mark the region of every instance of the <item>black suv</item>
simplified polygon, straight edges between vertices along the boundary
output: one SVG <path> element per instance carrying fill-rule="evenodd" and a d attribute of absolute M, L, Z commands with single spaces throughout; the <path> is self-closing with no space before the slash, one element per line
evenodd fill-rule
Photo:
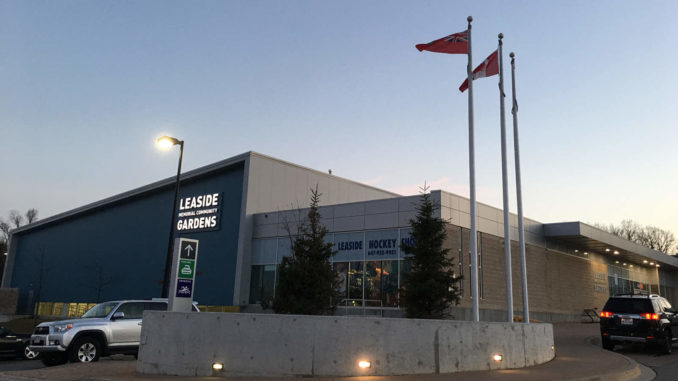
<path fill-rule="evenodd" d="M 675 339 L 672 333 L 673 329 L 678 323 L 678 311 L 674 310 L 666 299 L 657 295 L 616 295 L 609 298 L 600 314 L 600 327 L 603 349 L 613 350 L 615 344 L 626 343 L 640 343 L 659 346 L 663 353 L 668 354 L 672 352 L 672 345 Z"/>

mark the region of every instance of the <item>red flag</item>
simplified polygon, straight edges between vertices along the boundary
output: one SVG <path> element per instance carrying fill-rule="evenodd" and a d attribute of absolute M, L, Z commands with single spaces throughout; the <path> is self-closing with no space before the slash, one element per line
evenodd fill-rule
<path fill-rule="evenodd" d="M 420 52 L 424 50 L 441 53 L 456 54 L 468 54 L 468 31 L 464 31 L 462 32 L 453 34 L 437 40 L 424 44 L 417 44 L 416 47 Z"/>
<path fill-rule="evenodd" d="M 499 73 L 498 58 L 498 53 L 496 49 L 494 52 L 487 57 L 485 61 L 484 61 L 474 69 L 473 74 L 473 78 L 474 80 L 479 78 L 493 76 L 491 75 L 496 75 Z M 463 92 L 468 89 L 468 77 L 462 84 L 459 88 L 460 91 Z"/>

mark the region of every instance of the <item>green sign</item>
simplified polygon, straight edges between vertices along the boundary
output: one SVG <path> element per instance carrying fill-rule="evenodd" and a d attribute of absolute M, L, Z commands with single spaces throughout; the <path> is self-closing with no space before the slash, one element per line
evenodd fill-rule
<path fill-rule="evenodd" d="M 180 259 L 179 264 L 177 277 L 180 278 L 193 279 L 195 265 L 195 261 L 193 260 Z"/>

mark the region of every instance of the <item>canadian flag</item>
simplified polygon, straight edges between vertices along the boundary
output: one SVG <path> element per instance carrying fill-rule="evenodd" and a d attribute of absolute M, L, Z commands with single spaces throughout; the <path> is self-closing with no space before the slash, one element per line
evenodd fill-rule
<path fill-rule="evenodd" d="M 499 74 L 498 59 L 498 51 L 496 50 L 491 54 L 479 65 L 473 70 L 472 76 L 473 80 L 480 78 L 487 77 Z M 460 91 L 463 92 L 468 89 L 468 79 L 466 79 L 459 88 Z"/>

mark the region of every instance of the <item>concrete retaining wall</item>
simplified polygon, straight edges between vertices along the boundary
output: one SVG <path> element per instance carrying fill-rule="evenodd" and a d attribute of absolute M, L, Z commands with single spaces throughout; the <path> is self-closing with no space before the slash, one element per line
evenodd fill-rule
<path fill-rule="evenodd" d="M 212 363 L 219 362 L 224 364 L 223 376 L 340 376 L 446 373 L 465 371 L 518 368 L 535 365 L 549 361 L 554 357 L 552 324 L 520 324 L 434 320 L 230 313 L 188 313 L 145 311 L 144 315 L 137 371 L 141 373 L 189 376 L 213 376 Z M 371 368 L 360 369 L 357 365 L 363 359 L 371 362 Z M 491 359 L 494 354 L 501 354 L 504 361 L 496 362 Z"/>

